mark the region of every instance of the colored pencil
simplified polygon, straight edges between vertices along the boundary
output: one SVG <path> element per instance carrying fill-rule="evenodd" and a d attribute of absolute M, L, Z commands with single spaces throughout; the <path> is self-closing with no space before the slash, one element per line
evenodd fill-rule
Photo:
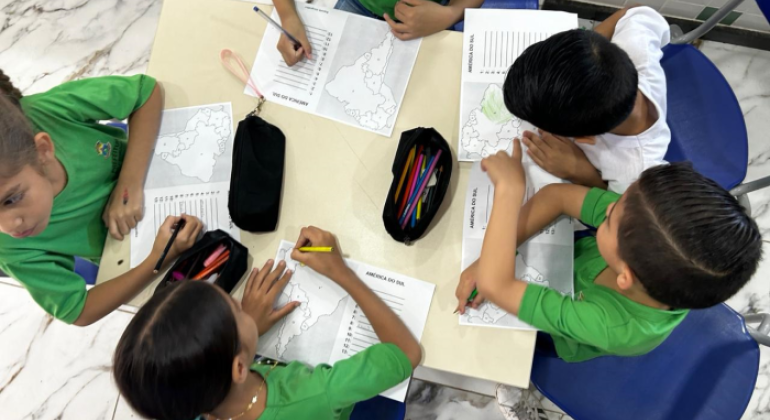
<path fill-rule="evenodd" d="M 302 252 L 321 252 L 328 253 L 333 251 L 333 247 L 301 247 L 297 249 Z"/>
<path fill-rule="evenodd" d="M 408 192 L 412 184 L 413 179 L 415 170 L 416 170 L 417 156 L 422 153 L 422 145 L 417 150 L 417 154 L 415 155 L 414 164 L 411 169 L 407 177 L 407 184 L 405 187 L 405 193 L 402 198 L 402 202 L 399 208 L 398 214 L 402 213 L 405 206 L 406 206 L 408 199 Z"/>
<path fill-rule="evenodd" d="M 416 146 L 413 146 L 409 153 L 406 164 L 404 166 L 398 185 L 394 200 L 397 205 L 398 202 L 398 198 L 400 194 L 402 187 L 410 166 L 414 158 L 416 150 Z"/>
<path fill-rule="evenodd" d="M 407 202 L 407 208 L 411 206 L 414 202 L 417 196 L 416 193 L 416 189 L 410 196 L 409 200 Z M 429 181 L 430 175 L 426 173 L 423 173 L 417 181 L 416 185 L 420 185 L 426 178 L 426 176 Z M 401 218 L 406 217 L 406 211 L 404 211 L 400 219 L 398 220 L 402 221 Z M 428 166 L 431 164 L 436 157 L 437 156 L 433 156 Z M 415 217 L 413 213 L 411 217 Z"/>
<path fill-rule="evenodd" d="M 422 148 L 420 148 L 420 152 L 416 155 L 414 164 L 409 176 L 410 178 L 409 183 L 402 198 L 402 203 L 400 207 L 399 214 L 407 204 L 409 199 L 416 184 L 419 178 L 419 169 L 423 155 L 421 152 Z"/>
<path fill-rule="evenodd" d="M 421 195 L 425 188 L 431 175 L 436 168 L 437 163 L 442 153 L 442 150 L 439 150 L 432 160 L 430 166 L 427 171 L 418 189 L 417 194 L 418 196 Z M 407 206 L 407 218 L 415 209 L 414 200 L 411 205 Z M 406 225 L 406 220 L 404 220 L 401 225 L 402 229 L 404 229 Z"/>
<path fill-rule="evenodd" d="M 211 265 L 203 270 L 193 277 L 193 280 L 200 280 L 206 277 L 220 267 L 229 259 L 229 255 L 225 256 L 225 257 L 221 257 L 215 262 Z M 224 256 L 224 252 L 222 255 Z"/>

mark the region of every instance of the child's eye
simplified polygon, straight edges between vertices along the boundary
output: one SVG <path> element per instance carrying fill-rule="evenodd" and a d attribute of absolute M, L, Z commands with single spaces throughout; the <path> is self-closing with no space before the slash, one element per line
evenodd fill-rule
<path fill-rule="evenodd" d="M 7 199 L 3 204 L 3 205 L 8 206 L 13 205 L 17 203 L 22 200 L 23 196 L 23 194 L 17 194 Z"/>

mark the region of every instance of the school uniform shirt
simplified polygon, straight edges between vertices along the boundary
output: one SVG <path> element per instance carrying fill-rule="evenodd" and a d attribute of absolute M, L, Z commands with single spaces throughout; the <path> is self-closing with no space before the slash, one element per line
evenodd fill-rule
<path fill-rule="evenodd" d="M 648 7 L 637 7 L 627 11 L 617 24 L 612 41 L 629 55 L 638 72 L 638 88 L 655 108 L 658 118 L 654 124 L 642 133 L 634 136 L 621 136 L 609 133 L 597 136 L 595 145 L 575 143 L 583 150 L 589 160 L 601 173 L 603 179 L 608 182 L 608 189 L 613 192 L 622 193 L 635 181 L 645 169 L 664 163 L 664 157 L 671 139 L 671 132 L 666 122 L 667 109 L 666 92 L 666 78 L 660 62 L 663 55 L 661 48 L 668 44 L 670 40 L 669 25 L 658 12 Z"/>
<path fill-rule="evenodd" d="M 382 19 L 386 12 L 392 19 L 396 20 L 394 9 L 396 4 L 399 0 L 358 0 L 362 6 L 363 6 L 372 13 L 376 15 Z M 430 0 L 440 4 L 441 4 L 443 0 Z"/>
<path fill-rule="evenodd" d="M 395 345 L 389 343 L 374 345 L 347 359 L 339 361 L 332 366 L 324 364 L 312 368 L 300 362 L 293 362 L 285 366 L 275 367 L 271 372 L 271 365 L 252 364 L 251 369 L 266 378 L 267 390 L 267 400 L 265 409 L 258 420 L 348 420 L 355 404 L 372 398 L 409 378 L 412 373 L 411 363 L 406 355 Z"/>
<path fill-rule="evenodd" d="M 153 78 L 142 75 L 130 77 L 113 76 L 87 79 L 65 83 L 46 92 L 22 97 L 21 106 L 34 131 L 48 133 L 54 142 L 56 157 L 64 167 L 68 178 L 66 186 L 54 199 L 49 225 L 39 236 L 18 239 L 0 233 L 0 269 L 20 282 L 45 311 L 64 322 L 73 323 L 83 310 L 86 298 L 85 282 L 74 270 L 74 255 L 98 263 L 102 253 L 107 231 L 102 218 L 103 211 L 120 172 L 127 142 L 126 133 L 121 129 L 100 124 L 98 120 L 124 119 L 144 104 L 157 84 Z"/>
<path fill-rule="evenodd" d="M 647 353 L 662 343 L 687 314 L 688 310 L 661 310 L 637 303 L 609 288 L 594 284 L 595 279 L 608 265 L 599 252 L 595 237 L 585 237 L 575 243 L 574 276 L 575 299 L 563 295 L 552 289 L 533 284 L 528 284 L 520 306 L 519 319 L 551 335 L 553 339 L 558 356 L 568 362 L 578 362 L 604 355 L 635 356 Z M 620 195 L 599 189 L 591 189 L 585 198 L 581 211 L 581 222 L 597 228 L 606 218 L 606 208 L 619 199 Z"/>

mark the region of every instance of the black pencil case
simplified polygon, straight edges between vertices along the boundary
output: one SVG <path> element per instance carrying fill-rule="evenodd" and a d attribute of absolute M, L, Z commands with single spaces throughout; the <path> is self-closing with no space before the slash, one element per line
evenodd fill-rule
<path fill-rule="evenodd" d="M 443 200 L 450 183 L 454 159 L 450 147 L 444 138 L 434 128 L 424 128 L 420 127 L 402 133 L 392 166 L 393 181 L 389 190 L 383 212 L 383 221 L 386 229 L 392 238 L 407 245 L 423 236 L 437 213 Z M 425 154 L 430 148 L 430 155 L 436 155 L 440 149 L 441 155 L 436 159 L 435 172 L 437 181 L 432 192 L 428 196 L 429 200 L 425 202 L 421 209 L 421 218 L 413 225 L 409 219 L 403 229 L 400 221 L 409 207 L 403 204 L 405 192 L 409 183 L 409 169 L 406 175 L 400 192 L 398 187 L 411 150 L 415 147 L 415 162 L 419 157 L 416 152 L 422 147 Z M 415 165 L 413 161 L 409 166 Z M 426 166 L 426 170 L 431 169 Z"/>
<path fill-rule="evenodd" d="M 214 230 L 206 233 L 188 250 L 180 256 L 155 289 L 155 294 L 177 281 L 189 281 L 202 270 L 205 259 L 215 251 L 219 245 L 224 245 L 229 254 L 227 261 L 218 269 L 210 274 L 218 274 L 214 283 L 230 294 L 247 271 L 248 259 L 248 249 L 222 230 Z M 174 277 L 176 271 L 184 276 L 181 280 Z M 203 279 L 195 281 L 206 281 Z"/>

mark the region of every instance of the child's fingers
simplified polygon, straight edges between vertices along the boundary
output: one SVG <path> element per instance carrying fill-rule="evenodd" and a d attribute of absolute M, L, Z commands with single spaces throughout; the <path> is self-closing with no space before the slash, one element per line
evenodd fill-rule
<path fill-rule="evenodd" d="M 264 286 L 267 293 L 272 286 L 280 277 L 284 272 L 286 268 L 286 261 L 282 260 L 278 262 L 276 269 L 272 270 L 273 271 L 268 270 L 268 273 L 263 280 L 260 286 L 261 290 Z"/>
<path fill-rule="evenodd" d="M 479 305 L 485 301 L 485 299 L 481 294 L 477 294 L 470 304 L 471 307 L 475 309 L 477 309 Z"/>
<path fill-rule="evenodd" d="M 513 158 L 518 161 L 521 161 L 522 157 L 522 153 L 520 141 L 518 138 L 515 138 L 513 144 L 513 151 L 512 158 Z"/>
<path fill-rule="evenodd" d="M 539 146 L 530 140 L 529 140 L 525 138 L 524 142 L 528 149 L 528 153 L 531 157 L 535 157 L 541 160 L 543 160 L 545 156 L 544 152 L 541 150 Z"/>
<path fill-rule="evenodd" d="M 257 275 L 259 271 L 255 266 L 251 271 L 248 277 L 246 284 L 244 288 L 243 298 L 244 298 L 250 294 L 252 290 Z"/>
<path fill-rule="evenodd" d="M 256 290 L 260 290 L 263 286 L 264 281 L 268 274 L 273 268 L 274 262 L 272 259 L 268 259 L 263 266 L 261 270 L 258 270 L 255 276 L 254 282 L 254 286 Z"/>
<path fill-rule="evenodd" d="M 118 227 L 117 222 L 114 218 L 110 218 L 109 220 L 108 229 L 112 237 L 118 240 L 122 240 L 123 236 L 120 232 Z"/>
<path fill-rule="evenodd" d="M 275 300 L 275 296 L 280 293 L 286 286 L 290 280 L 293 274 L 293 270 L 286 270 L 282 277 L 274 283 L 270 285 L 271 288 L 268 293 L 271 295 L 271 302 Z"/>
<path fill-rule="evenodd" d="M 288 303 L 282 307 L 272 312 L 269 317 L 271 322 L 274 323 L 286 316 L 298 307 L 300 306 L 300 302 L 294 302 Z"/>

